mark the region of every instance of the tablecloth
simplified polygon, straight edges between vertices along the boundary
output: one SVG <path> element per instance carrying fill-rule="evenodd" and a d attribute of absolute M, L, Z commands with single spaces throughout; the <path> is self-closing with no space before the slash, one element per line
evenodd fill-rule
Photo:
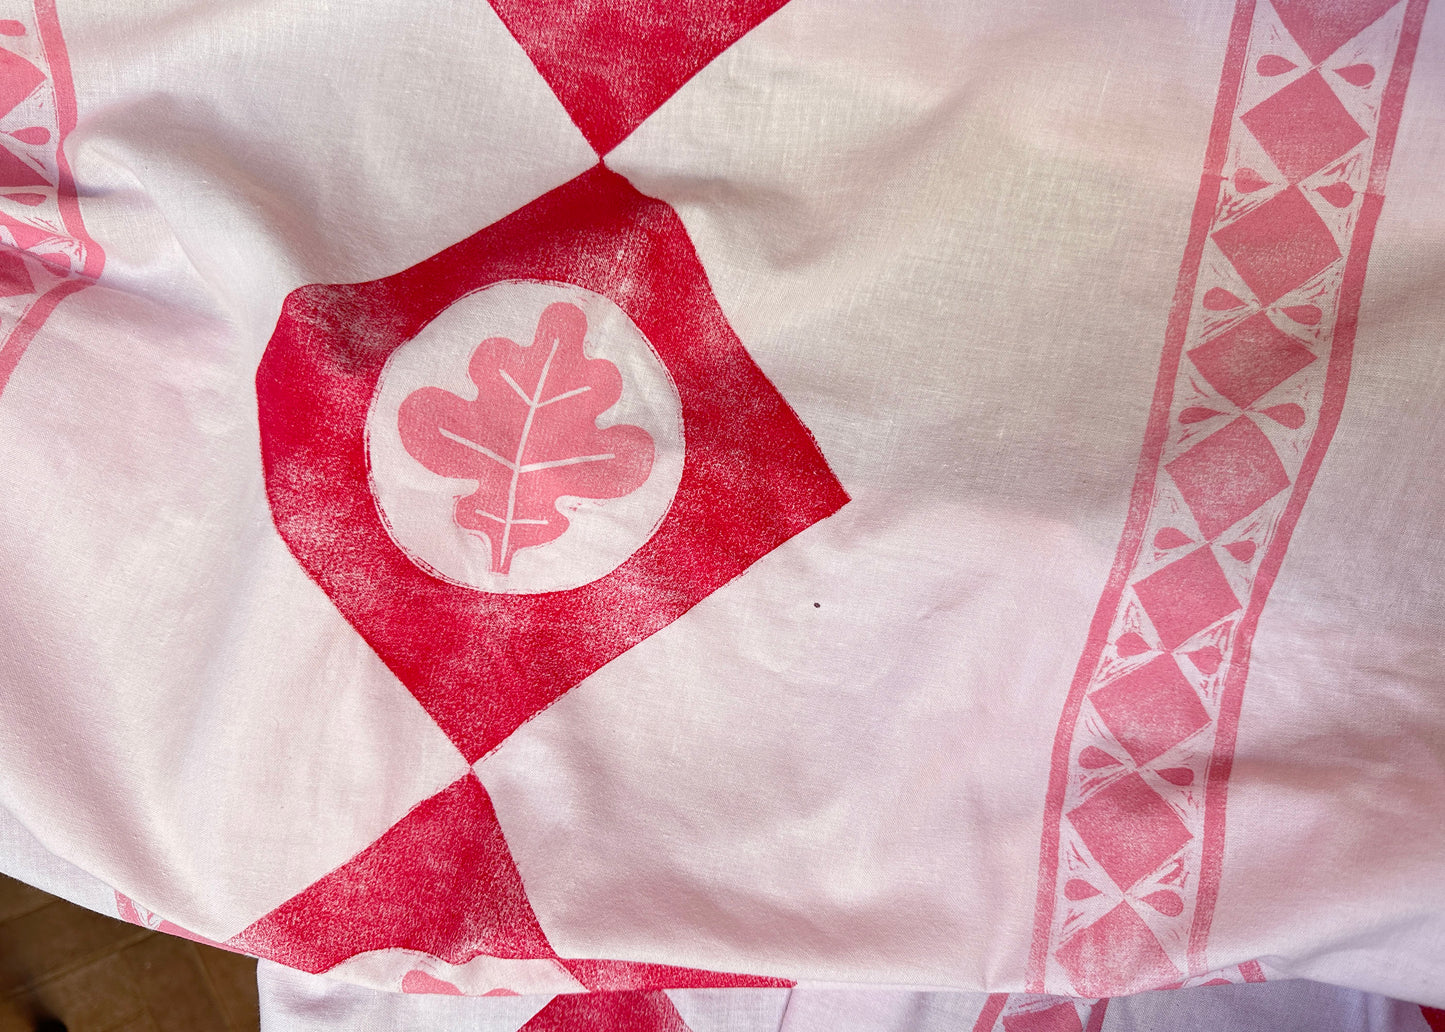
<path fill-rule="evenodd" d="M 464 997 L 502 1029 L 593 992 L 634 992 L 668 1022 L 686 993 L 746 1003 L 833 989 L 935 993 L 1005 1029 L 1082 1027 L 1096 998 L 1285 980 L 1445 1007 L 1445 477 L 1445 15 L 1425 0 L 698 0 L 456 0 L 3 0 L 0 34 L 0 867 L 100 910 L 278 962 L 273 985 Z"/>

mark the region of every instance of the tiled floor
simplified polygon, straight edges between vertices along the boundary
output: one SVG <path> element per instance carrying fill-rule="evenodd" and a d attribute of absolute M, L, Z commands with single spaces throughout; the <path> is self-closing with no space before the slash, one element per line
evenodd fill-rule
<path fill-rule="evenodd" d="M 259 1026 L 254 960 L 150 931 L 81 908 L 0 875 L 0 1032 L 31 1032 L 39 1018 L 50 1017 L 64 1022 L 70 1032 L 255 1032 Z"/>

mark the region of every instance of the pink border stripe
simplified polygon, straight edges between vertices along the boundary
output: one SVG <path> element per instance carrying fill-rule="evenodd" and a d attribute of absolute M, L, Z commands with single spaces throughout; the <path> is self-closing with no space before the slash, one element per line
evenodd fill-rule
<path fill-rule="evenodd" d="M 81 279 L 72 279 L 58 283 L 39 296 L 25 311 L 15 328 L 0 347 L 0 394 L 4 391 L 10 377 L 30 342 L 61 300 L 88 285 L 89 281 Z"/>
<path fill-rule="evenodd" d="M 1225 838 L 1227 795 L 1253 638 L 1262 611 L 1285 556 L 1293 532 L 1339 422 L 1348 386 L 1360 303 L 1375 229 L 1384 200 L 1383 191 L 1428 0 L 1409 0 L 1394 64 L 1384 95 L 1367 189 L 1346 262 L 1319 421 L 1267 554 L 1263 558 L 1239 629 L 1222 696 L 1214 749 L 1207 778 L 1202 866 L 1194 921 L 1190 932 L 1189 961 L 1195 974 L 1206 969 L 1205 952 L 1220 884 Z"/>
<path fill-rule="evenodd" d="M 59 137 L 57 143 L 57 162 L 59 177 L 57 197 L 64 224 L 69 233 L 86 244 L 86 260 L 80 275 L 93 281 L 100 277 L 104 263 L 104 253 L 90 237 L 82 222 L 76 187 L 64 148 L 65 142 L 77 125 L 77 107 L 68 52 L 61 30 L 54 0 L 35 0 L 35 8 L 41 41 L 47 57 L 56 102 Z"/>
<path fill-rule="evenodd" d="M 51 287 L 34 300 L 24 312 L 16 326 L 0 345 L 0 395 L 4 392 L 11 376 L 37 332 L 62 300 L 98 279 L 104 267 L 104 252 L 88 233 L 83 224 L 75 183 L 65 152 L 65 142 L 77 123 L 77 108 L 67 47 L 64 41 L 54 0 L 34 0 L 38 34 L 49 67 L 48 71 L 55 98 L 58 133 L 56 143 L 58 176 L 57 202 L 66 231 L 84 244 L 85 262 L 81 269 L 73 271 L 73 277 Z"/>
<path fill-rule="evenodd" d="M 1402 27 L 1376 128 L 1368 184 L 1346 258 L 1319 418 L 1292 490 L 1258 570 L 1237 627 L 1223 688 L 1205 789 L 1198 888 L 1188 937 L 1187 962 L 1191 975 L 1207 972 L 1206 946 L 1218 898 L 1224 850 L 1227 796 L 1253 636 L 1293 532 L 1343 412 L 1369 252 L 1382 206 L 1384 186 L 1428 0 L 1406 0 Z M 1256 0 L 1240 0 L 1235 9 L 1199 190 L 1169 320 L 1159 372 L 1123 535 L 1064 706 L 1053 749 L 1040 857 L 1040 875 L 1026 984 L 1034 992 L 1044 992 L 1055 913 L 1064 803 L 1067 792 L 1071 753 L 1083 702 L 1108 642 L 1108 635 L 1141 549 L 1153 500 L 1204 249 L 1221 193 L 1223 167 L 1232 130 L 1256 8 Z M 1246 982 L 1264 979 L 1257 962 L 1239 966 Z"/>
<path fill-rule="evenodd" d="M 1026 978 L 1029 991 L 1042 993 L 1056 892 L 1060 831 L 1072 739 L 1086 690 L 1107 642 L 1108 633 L 1143 540 L 1160 463 L 1167 438 L 1174 386 L 1183 350 L 1199 269 L 1222 182 L 1222 173 L 1255 10 L 1255 0 L 1239 0 L 1234 16 L 1205 157 L 1205 168 L 1193 212 L 1190 231 L 1166 331 L 1166 337 L 1141 456 L 1133 487 L 1126 523 L 1110 577 L 1103 592 L 1063 710 L 1054 743 L 1046 803 L 1034 932 Z"/>

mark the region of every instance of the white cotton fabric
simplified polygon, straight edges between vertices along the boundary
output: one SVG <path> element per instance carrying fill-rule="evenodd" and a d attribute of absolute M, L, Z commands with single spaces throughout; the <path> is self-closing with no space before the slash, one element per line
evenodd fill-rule
<path fill-rule="evenodd" d="M 1025 989 L 1054 734 L 1123 528 L 1220 84 L 1232 1 L 793 0 L 687 82 L 606 159 L 607 166 L 678 212 L 732 330 L 811 432 L 852 501 L 602 668 L 470 767 L 489 793 L 538 921 L 558 953 L 802 979 L 800 989 L 671 993 L 693 1032 L 970 1028 L 988 994 Z M 488 3 L 59 1 L 80 113 L 67 146 L 88 231 L 106 250 L 103 280 L 61 303 L 30 346 L 0 400 L 0 870 L 109 913 L 117 891 L 178 926 L 217 941 L 235 935 L 364 849 L 415 806 L 467 773 L 470 764 L 303 570 L 275 531 L 262 472 L 254 375 L 287 295 L 301 285 L 375 280 L 433 255 L 589 169 L 599 158 Z M 1258 628 L 1245 692 L 1209 961 L 1220 970 L 1258 959 L 1272 984 L 1113 1001 L 1104 1032 L 1183 1028 L 1423 1032 L 1423 1018 L 1385 996 L 1445 1006 L 1445 481 L 1437 474 L 1445 433 L 1445 0 L 1427 14 L 1368 272 L 1346 409 Z M 547 999 L 396 994 L 409 956 L 354 963 L 330 980 L 262 965 L 267 1030 L 452 1028 L 515 1032 Z M 880 996 L 875 986 L 955 991 Z"/>
<path fill-rule="evenodd" d="M 1264 985 L 1234 985 L 1142 994 L 1111 1000 L 1106 1007 L 1101 1032 L 1168 1032 L 1179 1029 L 1206 1029 L 1210 1032 L 1430 1032 L 1419 1007 L 1375 995 L 1302 980 L 1290 980 Z M 672 990 L 667 995 L 693 1032 L 951 1032 L 971 1028 L 989 1001 L 981 994 L 799 986 L 793 989 Z M 545 1003 L 545 998 L 517 997 L 502 1000 L 384 993 L 305 974 L 262 961 L 259 973 L 263 1032 L 317 1032 L 342 1028 L 356 1032 L 425 1032 L 442 1028 L 459 1032 L 517 1032 Z"/>

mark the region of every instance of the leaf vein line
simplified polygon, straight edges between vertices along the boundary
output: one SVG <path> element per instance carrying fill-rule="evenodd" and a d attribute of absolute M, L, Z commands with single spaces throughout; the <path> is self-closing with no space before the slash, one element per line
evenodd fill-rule
<path fill-rule="evenodd" d="M 538 403 L 537 408 L 544 407 L 581 394 L 592 390 L 591 386 L 582 386 L 558 395 L 554 397 Z"/>
<path fill-rule="evenodd" d="M 529 407 L 533 405 L 533 399 L 522 389 L 505 369 L 501 369 L 498 374 Z"/>
<path fill-rule="evenodd" d="M 583 456 L 525 464 L 519 468 L 518 472 L 523 474 L 548 469 L 583 463 L 615 459 L 616 455 L 612 453 Z"/>
<path fill-rule="evenodd" d="M 484 518 L 491 520 L 500 524 L 505 524 L 508 522 L 504 518 L 483 510 L 478 509 L 474 510 L 475 514 Z M 514 518 L 511 522 L 515 524 L 547 525 L 550 521 L 543 519 L 532 519 Z"/>
<path fill-rule="evenodd" d="M 516 471 L 513 463 L 482 445 L 464 436 L 458 434 L 444 427 L 438 427 L 438 433 L 442 436 L 457 443 L 476 451 L 493 460 L 507 468 Z"/>
<path fill-rule="evenodd" d="M 509 488 L 505 522 L 503 526 L 500 554 L 500 568 L 504 572 L 508 569 L 510 561 L 510 539 L 516 511 L 516 500 L 525 451 L 549 372 L 561 344 L 561 340 L 554 331 L 549 351 L 539 373 L 535 391 L 527 397 L 528 409 L 521 431 L 515 459 L 511 466 L 512 475 Z M 536 344 L 540 344 L 540 332 L 542 327 L 539 322 L 539 338 Z"/>

